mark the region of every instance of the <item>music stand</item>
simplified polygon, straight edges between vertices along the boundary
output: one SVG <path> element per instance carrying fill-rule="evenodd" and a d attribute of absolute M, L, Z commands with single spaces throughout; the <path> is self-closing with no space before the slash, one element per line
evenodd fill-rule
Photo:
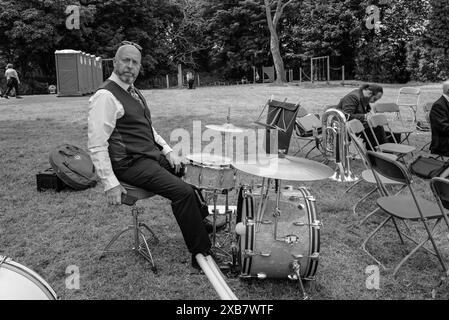
<path fill-rule="evenodd" d="M 264 107 L 255 124 L 265 127 L 267 129 L 266 136 L 266 150 L 268 154 L 272 153 L 277 154 L 279 150 L 284 150 L 286 155 L 288 152 L 296 118 L 299 111 L 300 104 L 286 103 L 287 99 L 283 102 L 270 99 Z M 266 122 L 263 122 L 264 112 L 268 109 L 266 118 Z M 274 138 L 274 144 L 277 144 L 277 148 L 271 144 Z"/>

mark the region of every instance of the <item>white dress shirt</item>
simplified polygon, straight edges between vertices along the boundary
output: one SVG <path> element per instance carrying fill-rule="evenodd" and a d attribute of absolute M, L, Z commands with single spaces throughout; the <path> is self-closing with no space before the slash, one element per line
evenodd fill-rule
<path fill-rule="evenodd" d="M 113 171 L 108 149 L 109 145 L 108 141 L 116 126 L 116 120 L 124 116 L 125 112 L 124 107 L 110 91 L 104 89 L 100 89 L 90 98 L 89 103 L 88 128 L 88 148 L 97 173 L 104 187 L 105 191 L 112 189 L 120 184 Z M 165 141 L 153 128 L 155 142 L 163 148 L 162 153 L 165 155 L 173 151 Z M 109 79 L 117 84 L 127 92 L 130 85 L 122 82 L 114 72 Z"/>

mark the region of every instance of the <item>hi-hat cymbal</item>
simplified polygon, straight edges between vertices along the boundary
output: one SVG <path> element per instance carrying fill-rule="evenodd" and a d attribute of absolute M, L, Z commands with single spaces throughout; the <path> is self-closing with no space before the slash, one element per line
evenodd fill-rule
<path fill-rule="evenodd" d="M 271 156 L 267 155 L 267 156 L 260 157 L 253 161 L 237 162 L 233 163 L 233 166 L 238 170 L 256 176 L 265 178 L 289 181 L 299 181 L 303 182 L 324 180 L 333 176 L 334 172 L 331 168 L 318 162 L 302 158 L 290 156 L 280 157 L 276 155 Z"/>
<path fill-rule="evenodd" d="M 248 129 L 238 127 L 230 123 L 226 123 L 222 125 L 206 125 L 206 128 L 216 131 L 220 132 L 231 133 L 242 133 L 247 131 Z"/>

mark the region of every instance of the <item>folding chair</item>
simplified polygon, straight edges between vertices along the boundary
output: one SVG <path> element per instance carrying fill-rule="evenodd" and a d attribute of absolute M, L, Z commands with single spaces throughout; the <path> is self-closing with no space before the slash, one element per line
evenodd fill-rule
<path fill-rule="evenodd" d="M 430 112 L 432 108 L 433 104 L 434 103 L 427 103 L 423 106 L 423 110 L 425 115 L 425 119 L 427 123 L 428 123 L 430 128 Z M 420 150 L 420 151 L 424 151 L 425 148 L 430 146 L 431 142 L 432 141 L 428 141 Z"/>
<path fill-rule="evenodd" d="M 356 214 L 356 207 L 377 191 L 382 195 L 381 189 L 377 186 L 377 182 L 371 169 L 370 164 L 367 158 L 367 150 L 362 140 L 358 135 L 362 134 L 366 136 L 364 126 L 359 120 L 355 119 L 347 122 L 348 133 L 366 169 L 362 173 L 362 179 L 357 182 L 345 192 L 348 192 L 361 182 L 364 181 L 371 184 L 376 184 L 376 187 L 363 197 L 359 199 L 352 209 L 355 216 Z M 384 185 L 401 186 L 400 190 L 395 194 L 398 195 L 405 189 L 406 185 L 379 175 L 380 179 Z M 361 222 L 360 225 L 361 225 L 380 210 L 377 208 L 366 216 Z M 390 154 L 382 154 L 386 157 L 388 157 L 393 160 L 397 160 L 397 156 Z"/>
<path fill-rule="evenodd" d="M 314 146 L 306 153 L 305 158 L 308 158 L 312 151 L 317 150 L 322 154 L 321 150 L 322 132 L 322 123 L 320 119 L 316 115 L 307 113 L 306 109 L 300 108 L 296 120 L 294 133 L 295 133 L 294 137 L 297 142 L 298 148 L 299 149 L 295 155 L 295 156 L 306 149 L 311 143 Z M 301 147 L 299 141 L 303 141 L 307 143 Z"/>
<path fill-rule="evenodd" d="M 399 90 L 399 91 L 396 103 L 399 107 L 399 108 L 404 107 L 408 108 L 412 111 L 413 117 L 413 122 L 416 126 L 417 119 L 416 114 L 417 114 L 418 106 L 420 98 L 420 94 L 421 92 L 419 88 L 409 87 L 404 87 Z"/>
<path fill-rule="evenodd" d="M 401 115 L 400 108 L 398 104 L 392 103 L 380 103 L 373 106 L 373 112 L 376 114 L 382 113 L 385 114 L 392 114 L 393 116 L 389 122 L 392 130 L 388 133 L 392 134 L 396 134 L 405 135 L 399 143 L 403 143 L 405 140 L 410 145 L 409 137 L 414 131 L 413 129 L 407 128 Z"/>
<path fill-rule="evenodd" d="M 392 153 L 397 155 L 400 160 L 408 154 L 413 152 L 416 148 L 412 146 L 400 144 L 397 141 L 394 135 L 395 134 L 391 135 L 393 139 L 394 143 L 388 143 L 380 144 L 374 131 L 374 128 L 379 127 L 379 126 L 384 128 L 386 132 L 394 132 L 392 131 L 387 118 L 384 114 L 375 114 L 368 119 L 368 124 L 376 144 L 375 148 L 384 153 Z"/>
<path fill-rule="evenodd" d="M 385 269 L 388 269 L 366 249 L 366 244 L 391 220 L 395 227 L 401 241 L 404 245 L 404 237 L 416 244 L 416 247 L 404 258 L 400 262 L 394 269 L 393 276 L 395 276 L 404 263 L 421 248 L 437 257 L 443 268 L 444 272 L 448 271 L 446 265 L 434 239 L 435 230 L 442 218 L 447 222 L 446 214 L 441 212 L 442 208 L 438 204 L 433 201 L 429 201 L 416 195 L 411 185 L 412 181 L 411 175 L 407 168 L 401 163 L 376 152 L 368 151 L 367 155 L 377 181 L 381 181 L 378 175 L 382 175 L 390 179 L 407 185 L 410 192 L 410 196 L 383 196 L 377 200 L 377 204 L 388 216 L 367 238 L 362 245 L 362 249 L 377 263 Z M 397 220 L 401 221 L 422 222 L 426 231 L 428 237 L 423 241 L 419 242 L 411 236 L 400 231 L 397 225 Z M 424 246 L 429 240 L 432 244 L 433 250 L 428 249 Z M 430 221 L 436 221 L 432 228 L 428 225 Z M 446 199 L 446 189 L 444 189 L 444 199 Z M 384 192 L 387 192 L 384 187 Z"/>

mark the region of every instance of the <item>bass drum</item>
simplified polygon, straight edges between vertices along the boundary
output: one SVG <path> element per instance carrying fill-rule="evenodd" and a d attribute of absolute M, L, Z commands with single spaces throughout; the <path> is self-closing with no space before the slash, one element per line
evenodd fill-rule
<path fill-rule="evenodd" d="M 317 220 L 315 200 L 305 188 L 299 189 L 297 197 L 282 197 L 279 205 L 281 213 L 278 219 L 277 234 L 277 239 L 274 238 L 274 219 L 273 214 L 276 208 L 275 194 L 269 194 L 263 219 L 258 228 L 255 220 L 261 199 L 260 193 L 253 194 L 250 187 L 244 186 L 239 190 L 237 210 L 237 222 L 238 256 L 240 263 L 242 278 L 257 278 L 262 279 L 267 278 L 284 279 L 294 277 L 293 265 L 296 260 L 300 266 L 300 275 L 303 280 L 315 280 L 320 252 L 320 234 L 321 222 Z"/>
<path fill-rule="evenodd" d="M 49 285 L 37 274 L 33 271 L 18 263 L 14 262 L 10 259 L 0 256 L 0 300 L 57 300 L 57 295 Z"/>

